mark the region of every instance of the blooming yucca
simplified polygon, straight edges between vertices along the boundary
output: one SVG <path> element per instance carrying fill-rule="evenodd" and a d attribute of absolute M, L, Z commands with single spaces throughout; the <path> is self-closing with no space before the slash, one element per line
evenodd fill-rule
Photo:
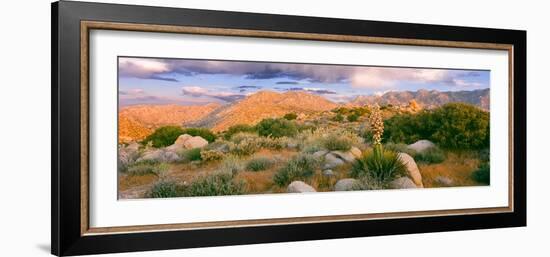
<path fill-rule="evenodd" d="M 379 106 L 376 103 L 373 108 L 369 119 L 370 123 L 370 127 L 372 131 L 373 135 L 373 145 L 376 146 L 380 146 L 381 144 L 382 137 L 384 130 L 384 122 L 383 122 Z"/>

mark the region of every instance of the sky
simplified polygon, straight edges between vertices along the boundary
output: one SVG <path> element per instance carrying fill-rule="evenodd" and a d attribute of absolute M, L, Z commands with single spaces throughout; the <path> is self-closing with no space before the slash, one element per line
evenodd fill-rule
<path fill-rule="evenodd" d="M 303 91 L 322 96 L 336 103 L 351 101 L 358 95 L 382 94 L 391 91 L 416 91 L 422 89 L 428 90 L 449 91 L 474 90 L 490 88 L 490 70 L 462 70 L 396 67 L 353 66 L 339 65 L 260 62 L 213 60 L 173 59 L 126 57 L 118 57 L 119 89 L 119 105 L 124 106 L 142 104 L 161 104 L 202 105 L 210 103 L 224 104 L 234 102 L 258 91 L 265 90 L 278 92 Z"/>

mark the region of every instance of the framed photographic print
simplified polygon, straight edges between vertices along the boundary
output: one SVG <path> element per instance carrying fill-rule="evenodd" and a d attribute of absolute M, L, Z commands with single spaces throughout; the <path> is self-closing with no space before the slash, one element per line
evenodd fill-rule
<path fill-rule="evenodd" d="M 52 4 L 52 254 L 72 255 L 400 234 L 522 226 L 526 226 L 526 31 L 230 12 L 61 1 Z"/>

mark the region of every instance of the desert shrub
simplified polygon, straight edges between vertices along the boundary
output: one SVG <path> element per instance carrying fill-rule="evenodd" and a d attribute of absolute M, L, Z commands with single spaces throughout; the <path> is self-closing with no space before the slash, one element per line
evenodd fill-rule
<path fill-rule="evenodd" d="M 282 187 L 287 185 L 294 180 L 301 179 L 305 179 L 313 176 L 315 172 L 319 165 L 318 160 L 314 156 L 307 154 L 299 154 L 291 159 L 285 166 L 279 169 L 273 178 L 275 184 Z"/>
<path fill-rule="evenodd" d="M 185 128 L 187 129 L 183 129 L 183 133 L 181 134 L 187 134 L 193 136 L 199 136 L 206 140 L 210 143 L 214 142 L 216 138 L 216 135 L 208 129 L 204 128 Z"/>
<path fill-rule="evenodd" d="M 178 137 L 184 133 L 182 128 L 178 126 L 165 126 L 157 129 L 150 135 L 145 138 L 142 142 L 144 144 L 151 142 L 153 147 L 163 147 L 168 146 L 173 144 Z"/>
<path fill-rule="evenodd" d="M 360 116 L 360 115 L 357 114 L 357 113 L 353 113 L 347 116 L 347 120 L 350 122 L 353 122 L 357 121 Z"/>
<path fill-rule="evenodd" d="M 233 195 L 245 194 L 245 186 L 244 182 L 240 181 L 234 181 L 232 174 L 222 173 L 218 173 L 199 178 L 188 185 L 185 185 L 183 189 L 183 196 L 210 196 Z"/>
<path fill-rule="evenodd" d="M 397 177 L 402 176 L 406 174 L 406 168 L 395 151 L 385 150 L 381 146 L 377 146 L 372 150 L 368 151 L 360 158 L 359 158 L 353 163 L 350 176 L 357 178 L 365 177 L 373 181 L 372 183 L 376 183 L 384 185 L 388 183 Z"/>
<path fill-rule="evenodd" d="M 296 124 L 292 121 L 284 119 L 275 119 L 267 118 L 269 119 L 264 119 L 255 126 L 257 130 L 259 135 L 267 137 L 268 136 L 276 138 L 286 136 L 291 137 L 297 134 L 298 130 Z"/>
<path fill-rule="evenodd" d="M 477 170 L 472 173 L 472 179 L 480 183 L 489 185 L 490 183 L 490 166 L 489 162 L 484 162 L 480 164 Z"/>
<path fill-rule="evenodd" d="M 230 145 L 230 153 L 241 156 L 245 156 L 250 155 L 256 152 L 261 147 L 258 143 L 258 141 L 252 138 L 242 139 L 239 143 L 234 143 Z"/>
<path fill-rule="evenodd" d="M 446 158 L 444 151 L 442 150 L 438 147 L 432 147 L 427 149 L 422 152 L 417 153 L 416 155 L 412 155 L 417 162 L 422 163 L 429 163 L 427 164 L 439 163 L 443 162 Z"/>
<path fill-rule="evenodd" d="M 344 121 L 344 116 L 342 114 L 338 113 L 332 118 L 332 121 L 340 122 Z"/>
<path fill-rule="evenodd" d="M 227 140 L 231 139 L 231 137 L 235 134 L 242 132 L 249 133 L 256 133 L 256 128 L 253 126 L 248 125 L 244 124 L 239 124 L 229 127 L 228 129 L 224 134 L 224 138 Z"/>
<path fill-rule="evenodd" d="M 289 113 L 285 114 L 283 118 L 287 120 L 295 120 L 297 118 L 297 114 L 293 113 Z"/>
<path fill-rule="evenodd" d="M 336 134 L 329 134 L 328 136 L 323 139 L 322 144 L 324 148 L 330 151 L 340 150 L 341 151 L 347 151 L 351 148 L 352 144 L 352 142 L 349 138 Z"/>
<path fill-rule="evenodd" d="M 138 162 L 137 162 L 127 167 L 125 173 L 129 175 L 137 175 L 135 176 L 150 174 L 154 174 L 160 177 L 161 176 L 169 169 L 168 164 L 162 163 L 157 162 L 159 161 L 149 160 L 143 160 Z"/>
<path fill-rule="evenodd" d="M 184 163 L 185 162 L 196 161 L 200 161 L 201 159 L 201 149 L 199 148 L 193 148 L 191 149 L 185 149 L 178 152 L 178 154 Z"/>
<path fill-rule="evenodd" d="M 408 145 L 401 143 L 395 143 L 389 142 L 391 143 L 386 143 L 384 146 L 385 149 L 393 151 L 399 153 L 399 152 L 408 154 L 409 155 L 412 157 L 415 157 L 416 153 L 417 154 L 415 150 L 409 148 Z"/>
<path fill-rule="evenodd" d="M 464 103 L 449 103 L 433 110 L 425 110 L 415 114 L 398 114 L 386 120 L 385 123 L 386 130 L 384 134 L 384 140 L 388 142 L 401 142 L 409 144 L 421 139 L 429 139 L 444 148 L 457 149 L 480 149 L 488 147 L 489 143 L 489 113 L 482 110 L 472 105 Z"/>
<path fill-rule="evenodd" d="M 246 166 L 246 169 L 252 171 L 260 171 L 268 169 L 273 166 L 274 163 L 273 160 L 267 157 L 259 157 L 249 160 Z"/>
<path fill-rule="evenodd" d="M 158 180 L 160 181 L 155 182 L 151 188 L 148 193 L 148 196 L 152 198 L 165 198 L 182 196 L 181 188 L 176 182 L 167 180 Z"/>
<path fill-rule="evenodd" d="M 213 161 L 217 161 L 223 159 L 224 155 L 226 155 L 222 152 L 217 150 L 203 150 L 201 151 L 200 152 L 200 159 L 205 162 Z"/>
<path fill-rule="evenodd" d="M 260 138 L 257 134 L 248 132 L 238 132 L 240 133 L 236 133 L 231 137 L 230 141 L 237 144 L 241 143 L 242 141 L 249 140 L 258 140 L 256 139 Z"/>
<path fill-rule="evenodd" d="M 340 107 L 336 108 L 332 110 L 331 111 L 338 114 L 344 115 L 348 114 L 351 110 L 350 108 L 343 107 Z"/>
<path fill-rule="evenodd" d="M 242 159 L 237 156 L 231 155 L 227 156 L 226 157 L 222 162 L 219 169 L 220 172 L 230 174 L 236 174 L 241 171 L 244 170 L 244 165 Z"/>

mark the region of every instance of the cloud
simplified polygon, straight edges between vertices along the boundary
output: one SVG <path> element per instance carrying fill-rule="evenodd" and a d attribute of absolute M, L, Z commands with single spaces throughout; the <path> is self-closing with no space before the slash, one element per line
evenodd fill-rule
<path fill-rule="evenodd" d="M 459 79 L 465 82 L 471 81 L 480 75 L 481 71 L 460 71 L 440 69 L 418 68 L 377 67 L 311 64 L 278 63 L 230 61 L 191 60 L 183 59 L 158 59 L 136 58 L 119 58 L 119 72 L 122 76 L 161 80 L 177 82 L 177 79 L 170 76 L 189 76 L 201 74 L 220 74 L 238 76 L 249 80 L 282 79 L 289 79 L 274 83 L 280 85 L 296 85 L 301 83 L 297 81 L 306 81 L 318 83 L 348 83 L 353 87 L 381 90 L 394 88 L 402 83 L 444 83 L 449 86 L 465 86 L 466 83 L 461 83 Z M 243 86 L 237 89 L 249 89 L 253 86 Z"/>
<path fill-rule="evenodd" d="M 236 87 L 238 89 L 259 89 L 262 87 L 258 86 L 254 86 L 245 85 Z"/>
<path fill-rule="evenodd" d="M 293 88 L 284 89 L 287 91 L 304 91 L 311 92 L 317 94 L 337 94 L 336 92 L 331 90 L 320 88 L 309 88 L 295 87 L 291 87 Z"/>
<path fill-rule="evenodd" d="M 129 89 L 127 90 L 119 90 L 119 103 L 121 106 L 125 106 L 137 104 L 174 104 L 181 103 L 182 99 L 164 96 L 154 95 L 149 93 L 142 89 Z"/>
<path fill-rule="evenodd" d="M 245 97 L 246 96 L 242 94 L 238 94 L 231 92 L 216 91 L 216 92 L 211 91 L 205 88 L 194 86 L 186 86 L 181 89 L 182 90 L 182 94 L 185 95 L 195 97 L 209 97 L 225 101 L 226 102 L 233 102 L 241 99 Z"/>
<path fill-rule="evenodd" d="M 275 84 L 280 85 L 296 85 L 300 83 L 296 81 L 278 81 L 280 82 L 276 82 Z"/>

